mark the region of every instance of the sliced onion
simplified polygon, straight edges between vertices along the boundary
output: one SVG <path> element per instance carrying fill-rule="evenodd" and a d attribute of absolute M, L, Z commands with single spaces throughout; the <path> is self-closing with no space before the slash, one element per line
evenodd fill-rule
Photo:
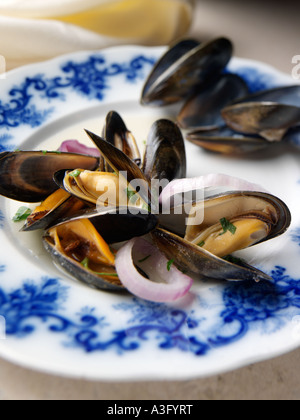
<path fill-rule="evenodd" d="M 138 297 L 149 301 L 162 303 L 165 302 L 173 302 L 183 297 L 188 293 L 192 286 L 193 280 L 181 272 L 170 262 L 166 258 L 159 250 L 142 238 L 135 238 L 127 243 L 118 251 L 115 262 L 116 270 L 120 280 L 125 287 L 134 295 Z M 140 262 L 141 269 L 151 276 L 150 280 L 146 279 L 137 269 L 133 260 Z"/>
<path fill-rule="evenodd" d="M 100 151 L 97 149 L 88 147 L 76 140 L 68 140 L 63 142 L 58 150 L 61 152 L 72 153 L 80 154 L 85 155 L 97 157 L 100 157 Z"/>
<path fill-rule="evenodd" d="M 267 192 L 262 186 L 255 184 L 249 182 L 242 179 L 222 174 L 210 174 L 208 175 L 194 178 L 174 180 L 163 190 L 160 196 L 160 203 L 163 205 L 169 203 L 171 198 L 177 194 L 187 193 L 186 192 L 215 187 L 227 187 L 237 191 L 244 191 Z"/>

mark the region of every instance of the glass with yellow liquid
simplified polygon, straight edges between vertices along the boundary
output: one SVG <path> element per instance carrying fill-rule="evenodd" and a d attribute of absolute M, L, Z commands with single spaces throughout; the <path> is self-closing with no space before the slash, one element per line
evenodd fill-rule
<path fill-rule="evenodd" d="M 23 12 L 23 16 L 28 16 L 35 18 L 53 19 L 77 25 L 89 30 L 105 36 L 116 38 L 142 42 L 147 45 L 152 45 L 167 44 L 176 39 L 182 36 L 187 32 L 192 20 L 194 0 L 80 0 L 61 0 L 60 2 L 43 0 L 43 5 L 37 0 L 29 0 L 28 4 L 33 6 L 26 9 L 26 0 L 25 0 Z"/>
<path fill-rule="evenodd" d="M 50 58 L 79 50 L 96 49 L 114 45 L 128 44 L 151 45 L 166 45 L 184 36 L 192 23 L 194 0 L 0 0 L 0 46 L 1 54 L 6 56 L 10 68 Z"/>
<path fill-rule="evenodd" d="M 106 36 L 129 40 L 142 42 L 149 45 L 167 44 L 174 40 L 184 35 L 187 31 L 191 23 L 194 0 L 97 0 L 91 2 L 91 5 L 83 10 L 76 11 L 67 15 L 53 16 L 54 19 L 58 19 L 67 23 L 75 24 L 100 34 Z M 89 2 L 85 0 L 87 7 Z"/>

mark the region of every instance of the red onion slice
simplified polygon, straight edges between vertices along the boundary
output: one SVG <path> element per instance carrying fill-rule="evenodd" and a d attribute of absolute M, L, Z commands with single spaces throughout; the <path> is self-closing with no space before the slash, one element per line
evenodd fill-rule
<path fill-rule="evenodd" d="M 76 140 L 68 140 L 63 142 L 58 150 L 61 152 L 72 153 L 80 154 L 85 155 L 97 157 L 100 157 L 100 152 L 98 149 L 94 148 L 88 147 Z"/>
<path fill-rule="evenodd" d="M 267 192 L 264 188 L 259 185 L 251 183 L 242 179 L 222 174 L 207 174 L 209 175 L 194 178 L 174 180 L 163 190 L 160 196 L 160 204 L 168 204 L 173 196 L 191 191 L 201 190 L 202 189 L 214 187 L 227 187 L 233 190 L 238 191 L 244 191 Z"/>
<path fill-rule="evenodd" d="M 174 266 L 173 261 L 168 261 L 164 255 L 159 250 L 142 238 L 135 238 L 127 243 L 118 251 L 115 262 L 116 270 L 120 280 L 125 287 L 134 295 L 145 300 L 162 303 L 173 302 L 185 296 L 190 290 L 193 284 L 193 280 L 181 272 Z M 134 260 L 138 263 L 141 269 L 151 276 L 151 281 L 140 274 L 135 265 Z"/>

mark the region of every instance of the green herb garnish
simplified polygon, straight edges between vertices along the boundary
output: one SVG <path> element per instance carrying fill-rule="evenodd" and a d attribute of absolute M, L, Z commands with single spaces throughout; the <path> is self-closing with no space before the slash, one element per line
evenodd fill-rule
<path fill-rule="evenodd" d="M 229 231 L 233 235 L 235 234 L 237 229 L 230 221 L 225 218 L 222 218 L 220 221 L 221 225 L 223 229 L 223 233 L 220 234 L 220 237 Z"/>
<path fill-rule="evenodd" d="M 245 262 L 241 259 L 237 257 L 230 255 L 227 256 L 223 258 L 223 259 L 228 262 L 238 265 L 243 265 L 244 263 Z"/>
<path fill-rule="evenodd" d="M 118 278 L 118 274 L 114 273 L 100 273 L 94 272 L 96 275 L 108 277 L 114 277 Z"/>
<path fill-rule="evenodd" d="M 134 190 L 129 189 L 131 188 L 127 188 L 126 191 L 127 196 L 130 203 L 135 204 L 137 201 L 139 197 L 138 196 L 136 191 Z"/>
<path fill-rule="evenodd" d="M 142 208 L 144 210 L 149 212 L 150 214 L 151 212 L 151 206 L 149 204 L 145 203 L 143 203 Z"/>
<path fill-rule="evenodd" d="M 71 177 L 77 178 L 81 173 L 81 170 L 75 170 L 68 175 Z"/>
<path fill-rule="evenodd" d="M 203 241 L 198 244 L 199 247 L 203 247 L 205 245 L 205 241 Z"/>
<path fill-rule="evenodd" d="M 173 264 L 174 264 L 175 260 L 173 259 L 169 261 L 168 260 L 167 266 L 167 270 L 170 271 Z"/>
<path fill-rule="evenodd" d="M 24 206 L 23 206 L 19 208 L 19 209 L 15 215 L 12 220 L 15 222 L 18 222 L 26 220 L 31 214 L 32 213 L 31 209 L 28 208 Z"/>
<path fill-rule="evenodd" d="M 89 264 L 89 259 L 87 256 L 81 263 L 81 264 L 83 267 L 88 269 L 89 267 L 88 268 Z"/>

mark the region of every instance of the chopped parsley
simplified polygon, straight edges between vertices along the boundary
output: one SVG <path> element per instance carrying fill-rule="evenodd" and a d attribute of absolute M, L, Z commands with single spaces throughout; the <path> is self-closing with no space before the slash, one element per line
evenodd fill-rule
<path fill-rule="evenodd" d="M 135 204 L 137 201 L 139 197 L 138 196 L 136 191 L 134 190 L 129 189 L 131 188 L 127 188 L 126 191 L 127 196 L 130 203 Z"/>
<path fill-rule="evenodd" d="M 79 170 L 75 170 L 68 175 L 71 177 L 76 178 L 81 174 L 81 170 L 77 169 Z"/>
<path fill-rule="evenodd" d="M 113 277 L 118 278 L 118 274 L 114 273 L 100 273 L 94 272 L 96 275 L 106 277 Z"/>
<path fill-rule="evenodd" d="M 88 269 L 89 267 L 88 268 L 89 264 L 89 259 L 87 256 L 81 263 L 81 264 L 83 267 Z"/>
<path fill-rule="evenodd" d="M 203 247 L 205 245 L 205 241 L 203 241 L 198 244 L 199 247 Z"/>
<path fill-rule="evenodd" d="M 24 206 L 23 206 L 19 208 L 19 209 L 15 215 L 12 220 L 15 222 L 18 222 L 26 220 L 31 214 L 32 213 L 31 209 Z"/>
<path fill-rule="evenodd" d="M 221 225 L 223 229 L 223 233 L 220 234 L 220 237 L 229 231 L 233 235 L 235 234 L 237 229 L 230 221 L 225 218 L 222 218 L 220 221 Z"/>
<path fill-rule="evenodd" d="M 168 260 L 167 266 L 167 270 L 170 271 L 173 264 L 174 264 L 175 260 L 173 259 L 169 261 Z"/>
<path fill-rule="evenodd" d="M 244 263 L 245 262 L 241 259 L 237 257 L 230 255 L 227 256 L 223 258 L 224 260 L 233 264 L 239 265 L 243 265 Z"/>

